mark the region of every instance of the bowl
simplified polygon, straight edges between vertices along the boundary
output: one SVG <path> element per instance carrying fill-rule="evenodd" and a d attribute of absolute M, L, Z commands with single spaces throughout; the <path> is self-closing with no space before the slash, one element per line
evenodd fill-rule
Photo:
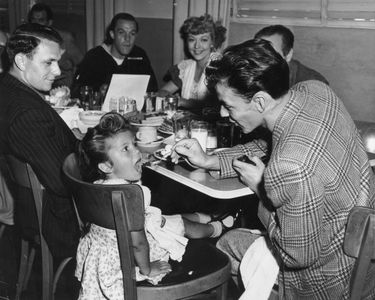
<path fill-rule="evenodd" d="M 98 124 L 101 118 L 106 112 L 97 110 L 90 110 L 88 111 L 83 111 L 79 113 L 79 118 L 83 124 L 90 126 L 94 126 Z"/>

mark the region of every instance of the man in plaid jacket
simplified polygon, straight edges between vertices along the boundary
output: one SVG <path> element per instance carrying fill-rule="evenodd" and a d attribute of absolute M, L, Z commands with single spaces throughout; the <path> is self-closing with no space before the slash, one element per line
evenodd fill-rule
<path fill-rule="evenodd" d="M 233 122 L 240 126 L 244 133 L 249 133 L 261 125 L 272 132 L 272 145 L 268 145 L 263 141 L 254 141 L 219 152 L 215 155 L 206 155 L 195 140 L 183 140 L 176 145 L 173 159 L 177 158 L 176 153 L 187 158 L 194 165 L 208 169 L 222 178 L 236 175 L 258 195 L 259 201 L 258 216 L 265 227 L 272 251 L 279 262 L 279 298 L 284 299 L 348 299 L 349 281 L 355 260 L 345 255 L 342 247 L 348 214 L 354 206 L 375 207 L 374 177 L 361 138 L 352 119 L 342 103 L 329 86 L 319 81 L 304 81 L 289 89 L 289 71 L 287 63 L 272 47 L 268 41 L 256 39 L 230 47 L 225 51 L 222 58 L 210 63 L 206 70 L 208 84 L 215 89 L 222 104 L 222 112 L 226 111 Z M 245 230 L 237 229 L 227 233 L 218 241 L 218 247 L 230 256 L 233 275 L 237 275 L 240 261 L 257 236 Z M 364 293 L 370 300 L 375 298 L 375 268 L 371 268 L 368 276 L 369 282 Z M 252 160 L 253 164 L 242 162 L 235 158 L 245 154 Z M 269 155 L 268 165 L 264 165 L 259 156 Z"/>

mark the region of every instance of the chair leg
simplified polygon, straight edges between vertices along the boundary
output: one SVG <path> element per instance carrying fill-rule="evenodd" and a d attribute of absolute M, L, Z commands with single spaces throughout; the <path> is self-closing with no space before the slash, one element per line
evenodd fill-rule
<path fill-rule="evenodd" d="M 1 224 L 0 227 L 0 238 L 1 238 L 5 230 L 6 225 L 5 224 Z"/>
<path fill-rule="evenodd" d="M 15 300 L 19 300 L 21 296 L 22 291 L 26 288 L 24 285 L 25 281 L 25 277 L 27 272 L 27 268 L 29 259 L 29 242 L 25 240 L 21 239 L 21 247 L 20 262 L 18 276 L 16 287 L 16 291 Z"/>
<path fill-rule="evenodd" d="M 52 290 L 53 296 L 55 293 L 57 284 L 59 279 L 61 275 L 61 274 L 66 266 L 72 259 L 72 257 L 67 257 L 69 258 L 65 258 L 60 264 L 54 276 L 53 284 L 53 288 Z"/>
<path fill-rule="evenodd" d="M 52 292 L 53 288 L 52 286 L 53 284 L 53 261 L 52 256 L 45 241 L 43 237 L 41 237 L 41 245 L 42 267 L 42 299 L 45 300 L 53 300 L 54 296 Z"/>
<path fill-rule="evenodd" d="M 226 281 L 216 289 L 216 299 L 219 300 L 225 300 L 227 299 L 228 285 L 228 281 Z"/>
<path fill-rule="evenodd" d="M 35 257 L 35 253 L 36 251 L 34 247 L 31 247 L 27 264 L 26 273 L 22 283 L 23 289 L 24 290 L 27 288 L 28 284 L 31 274 L 33 264 Z"/>

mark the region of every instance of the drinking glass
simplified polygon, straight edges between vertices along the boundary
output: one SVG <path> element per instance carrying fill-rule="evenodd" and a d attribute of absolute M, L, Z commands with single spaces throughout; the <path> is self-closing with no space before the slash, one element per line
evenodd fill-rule
<path fill-rule="evenodd" d="M 169 96 L 165 98 L 164 107 L 164 111 L 170 119 L 176 113 L 178 105 L 178 98 L 174 96 Z"/>
<path fill-rule="evenodd" d="M 217 148 L 217 140 L 216 129 L 214 125 L 213 124 L 209 124 L 208 127 L 207 145 L 206 143 L 207 150 L 208 149 L 212 150 Z"/>
<path fill-rule="evenodd" d="M 192 120 L 190 124 L 190 137 L 193 138 L 197 139 L 203 151 L 206 152 L 207 145 L 208 127 L 208 123 L 204 121 Z"/>
<path fill-rule="evenodd" d="M 90 109 L 90 102 L 92 102 L 93 92 L 93 91 L 92 87 L 88 86 L 82 86 L 80 89 L 80 99 L 81 105 L 85 111 Z"/>
<path fill-rule="evenodd" d="M 172 118 L 173 131 L 175 135 L 175 142 L 177 142 L 181 140 L 189 137 L 189 122 L 190 122 L 189 118 L 185 117 L 180 117 L 176 116 L 179 114 L 175 114 Z"/>
<path fill-rule="evenodd" d="M 233 129 L 233 124 L 230 122 L 226 120 L 221 120 L 216 122 L 217 140 L 217 147 L 220 148 L 224 148 L 231 147 L 232 143 Z"/>

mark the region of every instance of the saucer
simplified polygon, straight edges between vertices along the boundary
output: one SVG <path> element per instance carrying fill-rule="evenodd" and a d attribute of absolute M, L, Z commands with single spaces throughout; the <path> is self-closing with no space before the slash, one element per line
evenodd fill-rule
<path fill-rule="evenodd" d="M 137 142 L 137 145 L 144 147 L 152 147 L 159 146 L 162 142 L 163 144 L 164 138 L 160 136 L 159 137 L 158 135 L 157 140 L 150 142 L 143 142 L 139 140 L 135 141 Z"/>

